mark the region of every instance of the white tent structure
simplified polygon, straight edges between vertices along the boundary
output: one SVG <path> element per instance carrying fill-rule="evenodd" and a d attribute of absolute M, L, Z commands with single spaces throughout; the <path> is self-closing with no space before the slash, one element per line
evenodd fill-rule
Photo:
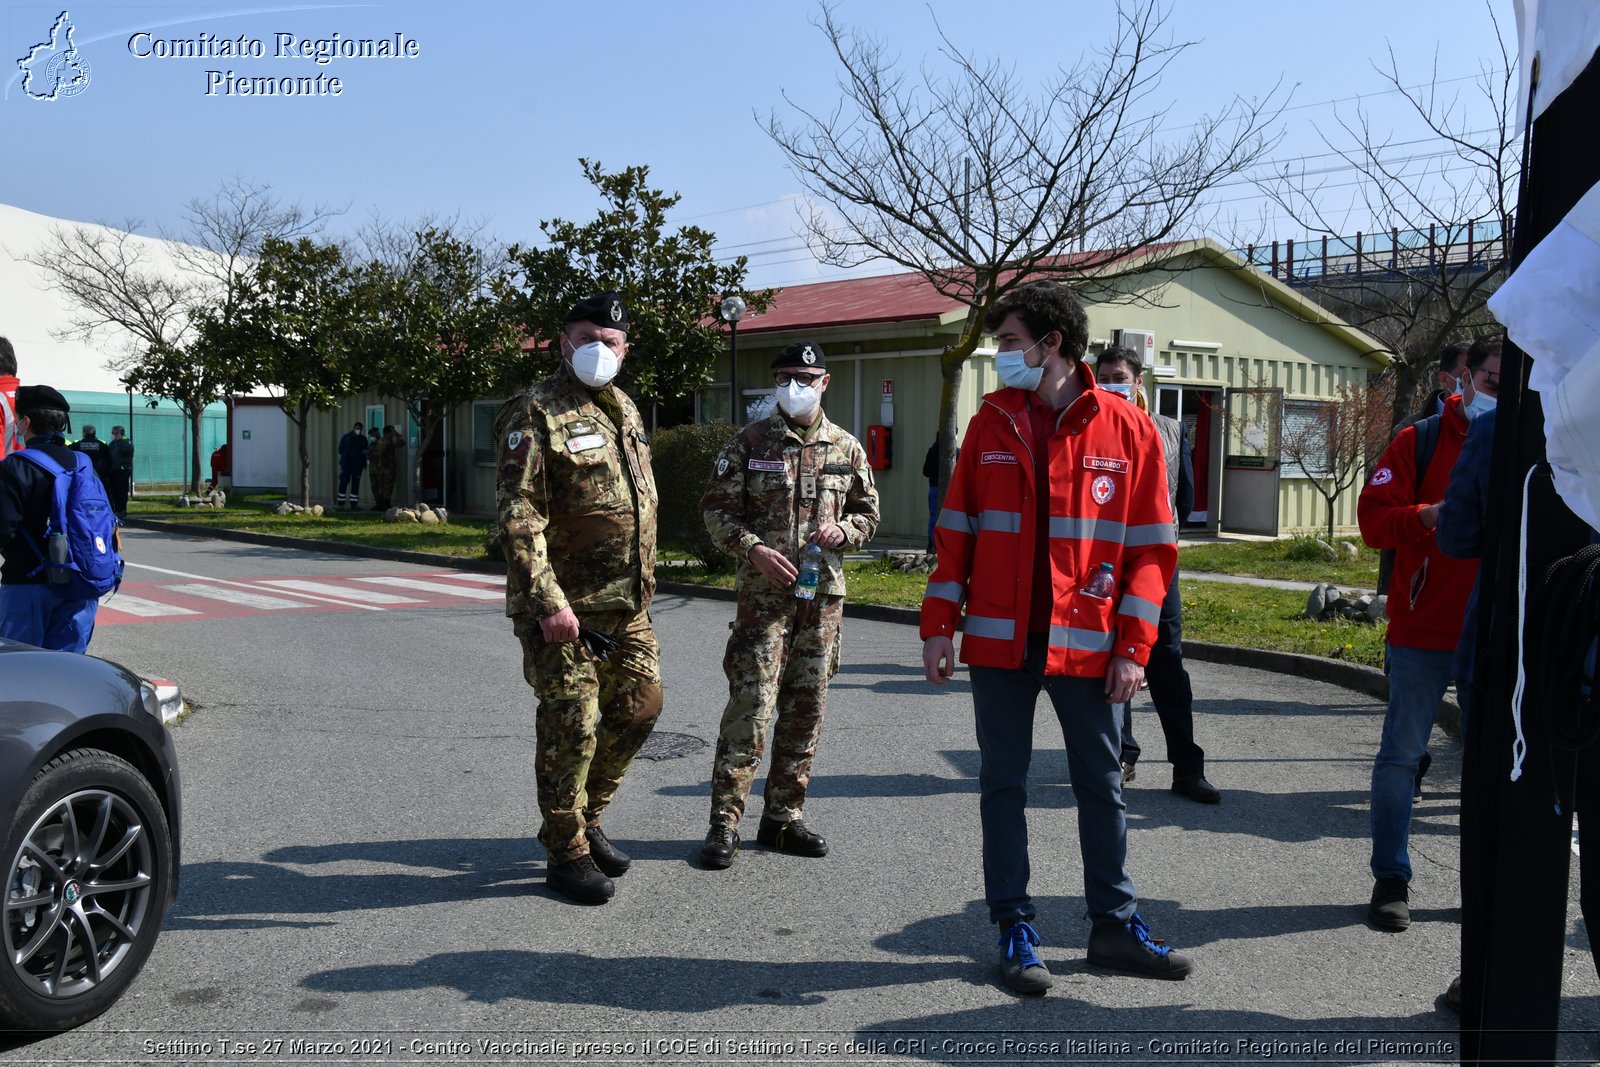
<path fill-rule="evenodd" d="M 71 324 L 73 310 L 68 296 L 49 287 L 46 272 L 28 261 L 48 245 L 53 228 L 83 225 L 112 234 L 108 227 L 70 222 L 0 204 L 0 335 L 9 338 L 17 350 L 21 378 L 26 382 L 44 382 L 63 390 L 122 394 L 124 388 L 116 371 L 109 369 L 107 363 L 125 354 L 129 338 L 108 333 L 94 344 L 60 338 L 57 334 Z M 174 266 L 163 241 L 134 237 L 142 252 L 147 252 L 151 263 Z"/>
<path fill-rule="evenodd" d="M 188 468 L 184 421 L 172 402 L 128 394 L 115 365 L 134 350 L 134 338 L 117 327 L 102 329 L 89 341 L 66 337 L 76 314 L 71 298 L 51 285 L 48 272 L 31 262 L 50 246 L 54 232 L 81 230 L 92 235 L 126 241 L 144 268 L 179 279 L 188 272 L 174 252 L 174 243 L 98 224 L 61 220 L 0 203 L 0 333 L 15 346 L 22 382 L 48 384 L 64 392 L 73 405 L 75 425 L 93 421 L 103 439 L 112 423 L 128 423 L 130 403 L 134 409 L 131 428 L 136 447 L 136 482 L 177 482 Z M 219 403 L 208 409 L 202 425 L 202 464 L 210 451 L 228 439 L 226 407 Z M 287 462 L 281 443 L 272 454 L 255 456 L 255 466 L 271 485 L 280 484 Z M 244 450 L 266 454 L 259 431 Z M 268 415 L 257 410 L 252 415 L 258 420 Z M 232 450 L 237 458 L 241 450 L 237 442 Z"/>

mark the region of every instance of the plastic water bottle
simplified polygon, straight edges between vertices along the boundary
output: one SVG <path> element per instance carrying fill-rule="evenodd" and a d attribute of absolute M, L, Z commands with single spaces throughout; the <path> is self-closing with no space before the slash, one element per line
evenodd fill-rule
<path fill-rule="evenodd" d="M 806 545 L 801 552 L 799 570 L 794 592 L 798 599 L 813 600 L 816 596 L 819 583 L 823 551 L 819 544 L 813 542 Z"/>
<path fill-rule="evenodd" d="M 67 568 L 70 561 L 70 551 L 64 534 L 56 530 L 52 530 L 47 533 L 47 558 L 50 565 L 48 579 L 52 584 L 66 584 L 71 576 Z"/>
<path fill-rule="evenodd" d="M 1114 576 L 1114 568 L 1110 562 L 1102 562 L 1097 571 L 1086 586 L 1081 590 L 1085 595 L 1099 599 L 1110 600 L 1115 591 Z"/>

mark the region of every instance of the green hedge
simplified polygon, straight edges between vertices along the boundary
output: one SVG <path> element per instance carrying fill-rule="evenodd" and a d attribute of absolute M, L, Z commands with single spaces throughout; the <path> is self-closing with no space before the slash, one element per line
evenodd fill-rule
<path fill-rule="evenodd" d="M 690 554 L 714 573 L 732 571 L 734 560 L 714 545 L 705 528 L 699 505 L 709 480 L 717 456 L 737 430 L 725 421 L 671 427 L 657 431 L 652 440 L 653 468 L 660 499 L 658 542 L 660 547 Z"/>

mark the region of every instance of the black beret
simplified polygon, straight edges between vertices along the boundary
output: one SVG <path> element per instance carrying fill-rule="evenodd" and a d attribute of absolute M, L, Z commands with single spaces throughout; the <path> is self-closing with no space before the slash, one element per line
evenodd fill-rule
<path fill-rule="evenodd" d="M 52 387 L 41 385 L 32 385 L 16 388 L 14 409 L 19 413 L 42 409 L 52 409 L 70 412 L 70 406 L 62 394 Z"/>
<path fill-rule="evenodd" d="M 826 361 L 822 346 L 812 342 L 797 342 L 782 349 L 771 362 L 771 369 L 803 367 L 826 370 Z"/>
<path fill-rule="evenodd" d="M 610 328 L 626 331 L 628 327 L 628 318 L 626 308 L 618 294 L 614 292 L 606 292 L 580 300 L 564 317 L 564 323 L 587 322 L 605 328 Z"/>

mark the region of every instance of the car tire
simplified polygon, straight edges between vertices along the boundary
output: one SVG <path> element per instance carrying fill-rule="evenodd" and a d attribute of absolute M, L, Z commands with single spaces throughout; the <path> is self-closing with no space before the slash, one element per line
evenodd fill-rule
<path fill-rule="evenodd" d="M 19 1030 L 59 1031 L 79 1025 L 106 1011 L 132 982 L 152 951 L 174 890 L 174 859 L 166 812 L 148 780 L 127 761 L 101 750 L 75 749 L 56 758 L 39 771 L 3 832 L 4 914 L 0 921 L 0 1025 Z"/>

